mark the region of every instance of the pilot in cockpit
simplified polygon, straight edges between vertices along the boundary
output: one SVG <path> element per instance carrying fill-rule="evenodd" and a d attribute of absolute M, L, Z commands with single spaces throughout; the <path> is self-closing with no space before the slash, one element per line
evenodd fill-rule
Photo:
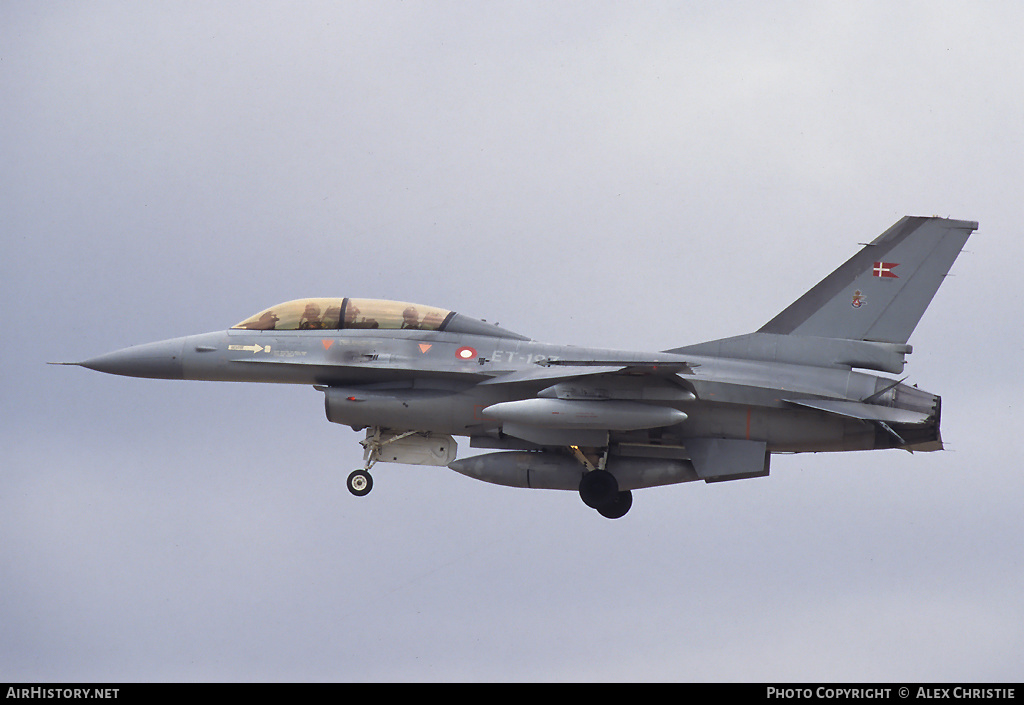
<path fill-rule="evenodd" d="M 379 327 L 379 323 L 374 319 L 368 319 L 364 317 L 361 321 L 357 319 L 361 311 L 350 300 L 345 308 L 344 321 L 344 328 L 353 329 L 375 329 Z"/>
<path fill-rule="evenodd" d="M 428 311 L 424 316 L 420 324 L 420 328 L 424 330 L 438 330 L 443 322 L 445 316 L 441 313 L 437 311 Z"/>
<path fill-rule="evenodd" d="M 403 322 L 401 328 L 404 329 L 411 329 L 416 330 L 421 329 L 418 313 L 415 307 L 409 305 L 403 312 Z"/>
<path fill-rule="evenodd" d="M 306 304 L 305 309 L 299 320 L 298 329 L 302 330 L 309 329 L 321 329 L 323 326 L 320 316 L 320 307 L 316 304 L 311 302 Z"/>

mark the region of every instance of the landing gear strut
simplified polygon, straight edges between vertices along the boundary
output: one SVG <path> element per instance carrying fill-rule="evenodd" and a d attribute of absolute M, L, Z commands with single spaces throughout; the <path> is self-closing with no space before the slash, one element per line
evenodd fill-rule
<path fill-rule="evenodd" d="M 415 434 L 414 430 L 381 441 L 381 428 L 374 427 L 371 433 L 367 433 L 367 438 L 359 443 L 364 447 L 364 456 L 365 466 L 352 472 L 347 479 L 347 487 L 354 496 L 365 496 L 372 490 L 373 480 L 369 471 L 380 459 L 382 449 L 389 444 Z"/>

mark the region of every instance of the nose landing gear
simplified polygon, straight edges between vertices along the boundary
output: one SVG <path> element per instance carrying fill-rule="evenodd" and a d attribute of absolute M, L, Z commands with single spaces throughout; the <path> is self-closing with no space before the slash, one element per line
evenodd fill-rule
<path fill-rule="evenodd" d="M 397 435 L 383 437 L 380 428 L 375 428 L 367 433 L 367 438 L 359 443 L 364 447 L 364 456 L 365 466 L 350 473 L 347 479 L 347 487 L 353 495 L 361 497 L 367 495 L 373 487 L 373 480 L 369 471 L 381 458 L 381 451 L 385 446 L 415 434 L 415 430 Z"/>
<path fill-rule="evenodd" d="M 373 485 L 372 477 L 367 469 L 357 469 L 350 474 L 347 479 L 347 486 L 350 492 L 356 496 L 364 496 L 369 493 Z"/>

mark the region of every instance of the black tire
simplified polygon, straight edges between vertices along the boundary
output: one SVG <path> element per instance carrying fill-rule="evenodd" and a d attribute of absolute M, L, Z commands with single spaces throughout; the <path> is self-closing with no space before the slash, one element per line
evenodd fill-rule
<path fill-rule="evenodd" d="M 371 491 L 373 484 L 372 477 L 369 472 L 363 469 L 357 469 L 348 476 L 347 482 L 347 486 L 350 492 L 356 496 L 365 496 Z"/>
<path fill-rule="evenodd" d="M 625 515 L 631 507 L 632 503 L 632 493 L 628 489 L 627 491 L 619 492 L 615 498 L 609 503 L 597 508 L 597 511 L 603 516 L 610 519 L 618 519 Z"/>
<path fill-rule="evenodd" d="M 581 499 L 587 506 L 596 509 L 615 501 L 618 490 L 618 484 L 616 478 L 610 472 L 603 470 L 592 470 L 584 474 L 580 482 L 579 491 Z"/>

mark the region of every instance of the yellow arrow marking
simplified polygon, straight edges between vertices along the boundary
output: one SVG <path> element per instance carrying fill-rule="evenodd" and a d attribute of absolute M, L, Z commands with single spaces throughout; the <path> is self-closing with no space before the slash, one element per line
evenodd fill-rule
<path fill-rule="evenodd" d="M 270 346 L 261 346 L 257 344 L 244 346 L 242 345 L 229 345 L 227 349 L 232 350 L 250 351 L 254 353 L 254 354 L 263 351 L 270 351 Z"/>

